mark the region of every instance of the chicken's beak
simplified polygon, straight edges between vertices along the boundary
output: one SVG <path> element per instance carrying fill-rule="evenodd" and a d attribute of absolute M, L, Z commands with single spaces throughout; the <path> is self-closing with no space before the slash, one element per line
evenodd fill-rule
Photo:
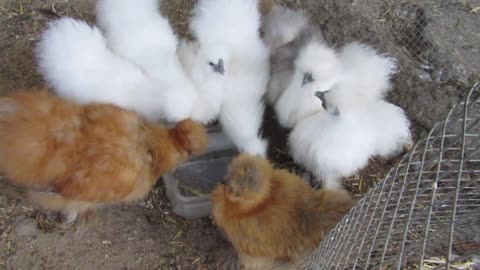
<path fill-rule="evenodd" d="M 319 98 L 322 102 L 322 106 L 326 111 L 327 109 L 327 103 L 326 101 L 325 94 L 329 92 L 329 90 L 325 91 L 317 91 L 315 92 L 315 96 Z"/>
<path fill-rule="evenodd" d="M 226 180 L 227 179 L 223 178 L 219 181 L 219 184 L 226 184 Z"/>
<path fill-rule="evenodd" d="M 333 115 L 338 116 L 340 113 L 338 108 L 336 106 L 335 109 L 333 111 Z"/>
<path fill-rule="evenodd" d="M 314 81 L 312 73 L 308 72 L 304 73 L 302 84 L 302 88 L 305 85 Z"/>
<path fill-rule="evenodd" d="M 215 73 L 216 72 L 217 72 L 223 75 L 225 71 L 224 63 L 223 59 L 219 58 L 221 59 L 219 59 L 217 64 L 213 64 L 212 67 Z"/>

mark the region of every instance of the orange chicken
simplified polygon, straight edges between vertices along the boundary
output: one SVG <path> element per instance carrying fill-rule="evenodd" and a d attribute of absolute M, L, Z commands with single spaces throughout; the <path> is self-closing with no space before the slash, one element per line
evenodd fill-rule
<path fill-rule="evenodd" d="M 147 122 L 135 112 L 109 104 L 95 103 L 79 105 L 52 95 L 45 89 L 34 89 L 27 91 L 18 91 L 6 97 L 0 98 L 0 173 L 4 173 L 10 181 L 26 188 L 28 198 L 34 203 L 46 210 L 61 213 L 62 220 L 60 225 L 73 225 L 80 215 L 101 205 L 139 200 L 147 194 L 162 174 L 173 169 L 194 154 L 202 153 L 207 147 L 207 134 L 202 126 L 190 120 L 181 121 L 171 130 L 161 125 Z"/>
<path fill-rule="evenodd" d="M 231 163 L 224 183 L 216 187 L 211 195 L 213 206 L 213 217 L 215 222 L 224 232 L 238 253 L 241 269 L 268 269 L 282 265 L 281 269 L 290 269 L 287 265 L 292 265 L 297 261 L 312 252 L 329 231 L 340 221 L 353 205 L 352 197 L 346 191 L 328 190 L 321 190 L 315 191 L 307 184 L 297 176 L 285 170 L 275 170 L 268 161 L 260 157 L 242 154 L 235 158 Z"/>

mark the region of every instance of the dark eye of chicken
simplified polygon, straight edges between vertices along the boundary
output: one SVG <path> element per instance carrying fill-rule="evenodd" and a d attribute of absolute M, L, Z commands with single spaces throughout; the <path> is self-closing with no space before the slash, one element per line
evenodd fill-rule
<path fill-rule="evenodd" d="M 304 73 L 303 81 L 302 82 L 302 86 L 303 86 L 314 81 L 314 80 L 313 76 L 311 72 L 308 72 Z"/>
<path fill-rule="evenodd" d="M 223 75 L 225 71 L 223 59 L 220 58 L 218 61 L 218 63 L 216 64 L 212 62 L 209 62 L 209 64 L 212 68 L 214 72 L 217 72 Z"/>

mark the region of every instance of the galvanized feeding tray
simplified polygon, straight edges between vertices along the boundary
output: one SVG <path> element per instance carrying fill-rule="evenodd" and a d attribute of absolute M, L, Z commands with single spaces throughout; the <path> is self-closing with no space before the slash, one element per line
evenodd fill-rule
<path fill-rule="evenodd" d="M 221 132 L 220 128 L 216 126 L 209 129 L 209 145 L 206 153 L 191 159 L 180 166 L 172 173 L 164 175 L 163 178 L 166 188 L 167 196 L 171 202 L 172 207 L 172 211 L 176 214 L 185 218 L 195 218 L 209 216 L 212 207 L 209 197 L 212 190 L 225 175 L 227 170 L 228 165 L 236 154 L 235 148 L 227 136 Z"/>

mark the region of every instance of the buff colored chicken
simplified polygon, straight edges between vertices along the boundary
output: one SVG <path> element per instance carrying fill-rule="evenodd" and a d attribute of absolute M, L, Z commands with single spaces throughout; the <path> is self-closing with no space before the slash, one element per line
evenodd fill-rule
<path fill-rule="evenodd" d="M 162 174 L 173 169 L 194 154 L 200 153 L 206 149 L 207 137 L 205 129 L 200 125 L 190 120 L 184 120 L 171 129 L 144 121 L 137 113 L 109 104 L 95 103 L 79 105 L 52 95 L 46 89 L 34 89 L 29 91 L 18 91 L 9 96 L 0 98 L 0 172 L 5 173 L 10 181 L 26 188 L 28 198 L 34 203 L 46 210 L 60 215 L 59 226 L 68 227 L 74 224 L 82 214 L 99 206 L 115 203 L 135 201 L 144 197 L 150 190 Z"/>
<path fill-rule="evenodd" d="M 352 197 L 346 191 L 328 190 L 321 190 L 315 191 L 299 177 L 284 170 L 277 170 L 265 159 L 243 154 L 235 158 L 230 165 L 224 184 L 220 184 L 212 193 L 211 197 L 213 204 L 213 216 L 216 223 L 224 232 L 238 253 L 240 268 L 245 269 L 281 269 L 293 269 L 295 262 L 312 252 L 329 231 L 337 224 L 353 205 Z"/>

